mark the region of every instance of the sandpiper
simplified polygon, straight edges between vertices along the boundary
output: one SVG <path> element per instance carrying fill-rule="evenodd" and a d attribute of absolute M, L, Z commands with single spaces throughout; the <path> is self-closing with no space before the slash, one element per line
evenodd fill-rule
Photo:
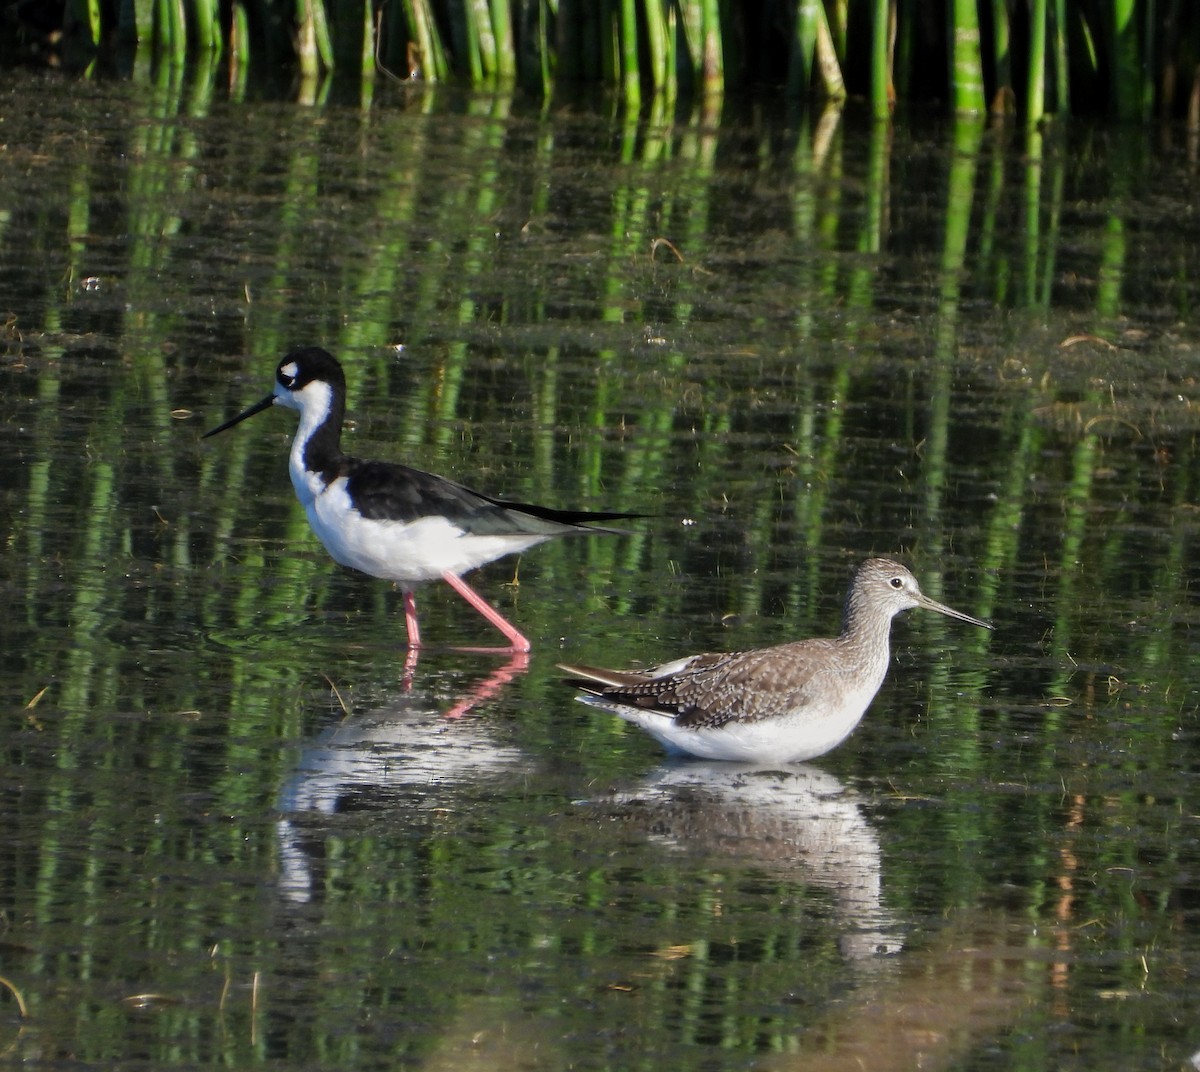
<path fill-rule="evenodd" d="M 732 653 L 692 655 L 644 670 L 616 671 L 578 665 L 560 665 L 587 694 L 581 699 L 638 725 L 672 751 L 706 759 L 760 762 L 802 762 L 830 752 L 853 732 L 884 680 L 890 659 L 889 639 L 892 617 L 904 610 L 919 606 L 986 629 L 992 625 L 924 596 L 913 574 L 899 562 L 875 557 L 858 566 L 847 595 L 841 634 L 835 638 L 806 639 L 767 648 Z"/>

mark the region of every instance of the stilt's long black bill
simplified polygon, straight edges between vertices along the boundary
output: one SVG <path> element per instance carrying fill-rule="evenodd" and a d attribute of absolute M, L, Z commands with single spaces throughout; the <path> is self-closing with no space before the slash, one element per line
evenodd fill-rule
<path fill-rule="evenodd" d="M 259 412 L 271 406 L 275 400 L 275 395 L 271 394 L 245 411 L 204 434 L 201 438 L 208 438 L 228 429 Z"/>

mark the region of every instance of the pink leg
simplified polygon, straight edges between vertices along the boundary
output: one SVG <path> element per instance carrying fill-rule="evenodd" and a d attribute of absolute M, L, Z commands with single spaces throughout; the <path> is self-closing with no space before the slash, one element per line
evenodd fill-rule
<path fill-rule="evenodd" d="M 411 690 L 420 656 L 420 649 L 410 647 L 406 653 L 404 667 L 404 671 L 401 680 L 402 687 L 406 690 Z"/>
<path fill-rule="evenodd" d="M 416 609 L 415 598 L 413 592 L 405 589 L 404 596 L 405 617 L 408 639 L 408 645 L 411 651 L 421 647 L 420 633 Z"/>
<path fill-rule="evenodd" d="M 479 704 L 489 699 L 518 674 L 527 671 L 529 664 L 529 655 L 524 652 L 513 652 L 511 661 L 506 665 L 495 670 L 466 696 L 445 712 L 443 717 L 447 719 L 456 719 L 465 715 Z"/>
<path fill-rule="evenodd" d="M 508 639 L 514 652 L 529 652 L 531 645 L 523 635 L 480 596 L 459 576 L 447 572 L 442 575 L 443 579 L 488 621 Z"/>

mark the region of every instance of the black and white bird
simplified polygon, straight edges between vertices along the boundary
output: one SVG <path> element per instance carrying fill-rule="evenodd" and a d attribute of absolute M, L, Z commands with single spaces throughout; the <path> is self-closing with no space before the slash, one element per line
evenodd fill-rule
<path fill-rule="evenodd" d="M 441 578 L 505 636 L 514 652 L 528 652 L 530 641 L 462 579 L 462 574 L 506 555 L 520 552 L 555 537 L 580 534 L 621 534 L 621 530 L 590 525 L 595 522 L 635 518 L 638 514 L 563 510 L 493 498 L 442 477 L 398 464 L 352 457 L 340 449 L 347 390 L 340 363 L 322 347 L 303 347 L 288 353 L 277 366 L 273 393 L 204 435 L 211 437 L 276 404 L 299 411 L 299 426 L 290 450 L 289 471 L 294 488 L 315 534 L 338 563 L 395 583 L 404 591 L 406 625 L 410 650 L 421 646 L 413 588 L 422 583 Z"/>

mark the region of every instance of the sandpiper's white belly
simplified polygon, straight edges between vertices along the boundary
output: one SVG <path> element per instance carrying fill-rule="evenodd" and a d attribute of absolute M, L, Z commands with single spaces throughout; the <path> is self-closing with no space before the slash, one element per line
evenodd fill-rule
<path fill-rule="evenodd" d="M 823 718 L 785 716 L 756 722 L 732 722 L 715 729 L 678 727 L 670 717 L 627 708 L 616 709 L 616 713 L 640 726 L 655 737 L 670 750 L 706 759 L 758 762 L 795 763 L 816 758 L 830 751 L 846 739 L 861 720 L 865 707 L 855 717 Z"/>
<path fill-rule="evenodd" d="M 861 720 L 883 681 L 887 665 L 885 659 L 881 669 L 845 692 L 835 692 L 837 704 L 808 704 L 787 713 L 751 720 L 730 720 L 717 727 L 690 727 L 677 724 L 673 715 L 625 705 L 594 695 L 582 697 L 588 703 L 607 710 L 640 727 L 657 739 L 670 751 L 704 759 L 753 762 L 796 763 L 816 758 L 834 749 L 851 734 Z"/>
<path fill-rule="evenodd" d="M 545 535 L 478 535 L 467 533 L 446 518 L 433 516 L 410 522 L 365 519 L 355 509 L 346 490 L 346 480 L 339 478 L 306 501 L 306 511 L 311 527 L 333 558 L 343 565 L 407 586 L 439 578 L 445 573 L 461 574 L 508 554 L 522 551 L 547 539 Z"/>

